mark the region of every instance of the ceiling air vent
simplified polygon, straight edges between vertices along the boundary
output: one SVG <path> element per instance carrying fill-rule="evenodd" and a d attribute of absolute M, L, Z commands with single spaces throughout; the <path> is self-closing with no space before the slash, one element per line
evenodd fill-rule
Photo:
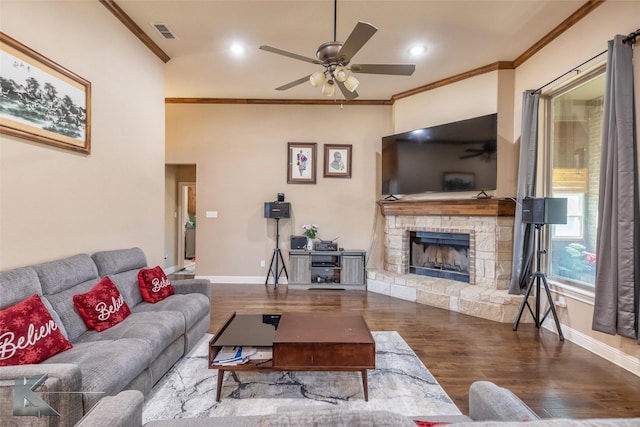
<path fill-rule="evenodd" d="M 173 32 L 169 27 L 168 25 L 161 23 L 154 23 L 152 24 L 161 35 L 166 39 L 177 39 L 177 38 L 173 33 Z"/>

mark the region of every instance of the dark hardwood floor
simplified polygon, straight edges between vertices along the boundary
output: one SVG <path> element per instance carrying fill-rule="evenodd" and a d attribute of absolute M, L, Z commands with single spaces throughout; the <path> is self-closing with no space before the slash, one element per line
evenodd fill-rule
<path fill-rule="evenodd" d="M 489 380 L 512 390 L 543 418 L 558 417 L 586 418 L 597 417 L 640 417 L 640 378 L 569 341 L 561 343 L 556 335 L 546 330 L 538 331 L 532 324 L 521 323 L 516 333 L 512 329 L 512 324 L 502 324 L 440 309 L 363 291 L 289 290 L 282 284 L 275 291 L 273 286 L 236 284 L 223 285 L 213 284 L 210 333 L 214 333 L 233 312 L 253 314 L 293 311 L 344 311 L 362 313 L 372 331 L 398 331 L 462 411 L 468 413 L 468 390 L 471 383 L 477 380 Z"/>

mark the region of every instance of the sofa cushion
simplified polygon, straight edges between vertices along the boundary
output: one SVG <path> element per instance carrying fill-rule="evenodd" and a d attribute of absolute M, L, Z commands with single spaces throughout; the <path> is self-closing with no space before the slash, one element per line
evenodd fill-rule
<path fill-rule="evenodd" d="M 147 267 L 147 261 L 144 252 L 139 248 L 133 248 L 129 249 L 115 250 L 96 252 L 91 256 L 96 264 L 98 270 L 98 274 L 102 277 L 132 270 L 138 270 Z"/>
<path fill-rule="evenodd" d="M 190 330 L 198 321 L 204 317 L 209 317 L 210 307 L 210 303 L 208 298 L 201 294 L 176 294 L 154 304 L 144 302 L 131 309 L 134 313 L 159 311 L 163 312 L 168 311 L 173 311 L 181 313 L 184 319 L 185 329 L 183 332 Z"/>
<path fill-rule="evenodd" d="M 140 269 L 138 272 L 138 284 L 143 298 L 146 302 L 153 303 L 158 302 L 175 293 L 171 283 L 160 266 L 155 266 L 157 267 L 146 269 Z"/>
<path fill-rule="evenodd" d="M 94 329 L 99 332 L 108 329 L 123 321 L 131 312 L 123 297 L 118 289 L 107 276 L 104 278 L 88 292 L 83 294 L 77 294 L 73 296 L 74 304 L 89 329 Z"/>
<path fill-rule="evenodd" d="M 3 289 L 0 293 L 0 309 L 11 306 L 35 294 L 40 295 L 44 294 L 36 271 L 30 267 L 23 267 L 11 270 L 0 272 L 0 289 Z"/>
<path fill-rule="evenodd" d="M 44 303 L 49 309 L 54 320 L 60 320 L 59 325 L 62 332 L 71 342 L 88 329 L 73 306 L 72 295 L 85 292 L 98 282 L 99 278 L 95 264 L 87 254 L 79 254 L 67 258 L 36 265 L 32 267 L 37 274 L 41 286 Z"/>
<path fill-rule="evenodd" d="M 86 325 L 74 305 L 73 299 L 73 295 L 87 292 L 100 281 L 96 278 L 80 284 L 59 293 L 50 295 L 45 295 L 44 299 L 49 302 L 53 309 L 59 316 L 66 332 L 68 339 L 73 343 L 77 338 L 88 330 Z"/>
<path fill-rule="evenodd" d="M 78 343 L 74 343 L 73 348 L 47 359 L 43 364 L 54 363 L 71 363 L 78 366 L 82 374 L 82 390 L 84 394 L 83 398 L 85 402 L 85 413 L 89 407 L 103 396 L 116 394 L 147 368 L 152 358 L 150 346 L 144 341 L 137 339 L 120 339 L 118 340 L 104 340 Z"/>
<path fill-rule="evenodd" d="M 139 248 L 132 248 L 130 249 L 103 251 L 94 253 L 92 257 L 97 267 L 100 277 L 109 276 L 119 289 L 130 308 L 131 308 L 143 301 L 138 284 L 138 279 L 137 274 L 139 269 L 147 267 L 147 261 L 144 252 Z"/>
<path fill-rule="evenodd" d="M 67 258 L 33 266 L 37 273 L 41 284 L 44 295 L 56 294 L 63 291 L 90 280 L 99 278 L 96 266 L 92 259 L 87 254 L 79 254 Z"/>
<path fill-rule="evenodd" d="M 87 332 L 77 339 L 77 343 L 107 340 L 138 339 L 145 342 L 150 350 L 152 358 L 156 358 L 174 341 L 184 334 L 185 330 L 185 323 L 182 315 L 176 311 L 163 311 L 157 310 L 152 312 L 133 313 L 122 322 L 109 329 L 99 332 L 91 330 Z"/>
<path fill-rule="evenodd" d="M 60 352 L 70 349 L 72 345 L 61 332 L 38 295 L 34 295 L 17 304 L 0 311 L 0 366 L 7 366 L 39 363 Z"/>

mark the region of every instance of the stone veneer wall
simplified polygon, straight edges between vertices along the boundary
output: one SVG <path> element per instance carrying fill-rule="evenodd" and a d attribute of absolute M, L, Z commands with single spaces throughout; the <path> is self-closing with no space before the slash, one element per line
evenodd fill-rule
<path fill-rule="evenodd" d="M 367 287 L 370 291 L 491 320 L 508 323 L 515 319 L 523 297 L 516 295 L 509 295 L 507 291 L 511 276 L 512 256 L 513 216 L 435 215 L 386 215 L 385 222 L 384 270 L 368 270 L 367 275 Z M 467 233 L 470 235 L 470 284 L 451 280 L 418 275 L 408 273 L 409 259 L 409 231 L 425 231 Z M 527 321 L 531 321 L 530 316 L 524 316 L 522 322 Z"/>

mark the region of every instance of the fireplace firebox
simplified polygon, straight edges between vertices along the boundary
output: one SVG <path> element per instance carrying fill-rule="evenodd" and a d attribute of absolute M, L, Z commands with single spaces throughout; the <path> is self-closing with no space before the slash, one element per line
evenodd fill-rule
<path fill-rule="evenodd" d="M 409 273 L 470 283 L 470 234 L 460 233 L 414 231 L 410 231 L 410 250 Z"/>

